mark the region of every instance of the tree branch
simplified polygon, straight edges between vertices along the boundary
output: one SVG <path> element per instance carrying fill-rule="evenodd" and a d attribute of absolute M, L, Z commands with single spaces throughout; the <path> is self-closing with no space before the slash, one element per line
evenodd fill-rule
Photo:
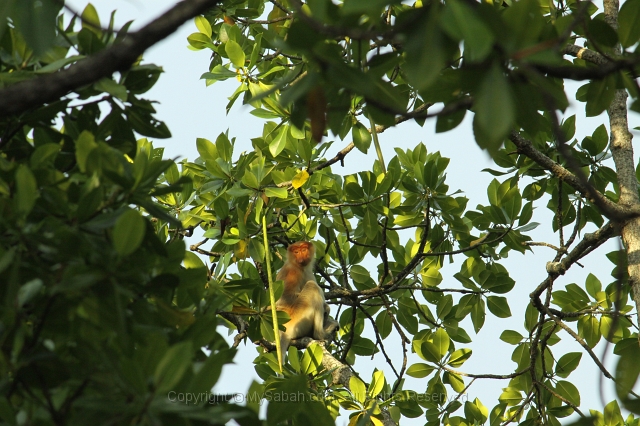
<path fill-rule="evenodd" d="M 599 53 L 593 51 L 585 48 L 580 47 L 576 45 L 567 45 L 562 49 L 562 53 L 566 55 L 574 56 L 575 57 L 597 65 L 602 65 L 606 64 L 610 62 L 607 58 Z"/>
<path fill-rule="evenodd" d="M 13 114 L 19 114 L 40 105 L 57 100 L 71 92 L 106 77 L 111 76 L 114 72 L 127 70 L 142 55 L 145 50 L 171 34 L 186 21 L 198 15 L 203 13 L 217 4 L 219 0 L 184 0 L 140 30 L 127 35 L 122 42 L 112 46 L 61 71 L 37 78 L 20 82 L 0 90 L 0 117 Z"/>
<path fill-rule="evenodd" d="M 607 241 L 615 232 L 615 228 L 611 222 L 609 222 L 599 229 L 592 233 L 587 233 L 584 237 L 565 258 L 558 262 L 547 262 L 547 273 L 557 276 L 562 275 L 569 269 L 571 265 L 575 263 L 587 254 Z"/>
<path fill-rule="evenodd" d="M 602 79 L 613 73 L 626 69 L 632 70 L 640 61 L 640 58 L 635 58 L 631 60 L 622 59 L 607 63 L 598 67 L 586 67 L 570 65 L 565 65 L 557 66 L 536 64 L 534 68 L 541 72 L 550 76 L 580 81 L 585 80 L 597 80 Z"/>
<path fill-rule="evenodd" d="M 622 221 L 634 217 L 640 216 L 640 206 L 623 206 L 617 204 L 605 197 L 599 192 L 583 182 L 574 174 L 538 150 L 533 146 L 532 142 L 524 138 L 519 133 L 513 132 L 508 136 L 518 149 L 518 153 L 525 155 L 560 179 L 564 181 L 571 186 L 599 208 L 609 219 Z"/>

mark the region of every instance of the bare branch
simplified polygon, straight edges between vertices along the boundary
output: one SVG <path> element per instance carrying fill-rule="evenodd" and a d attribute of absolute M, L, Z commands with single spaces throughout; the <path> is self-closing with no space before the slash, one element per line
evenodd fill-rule
<path fill-rule="evenodd" d="M 631 70 L 640 62 L 640 58 L 632 59 L 620 59 L 613 62 L 609 62 L 599 67 L 587 67 L 568 65 L 557 66 L 537 64 L 533 67 L 541 72 L 550 76 L 580 81 L 585 80 L 597 80 L 602 79 L 612 74 L 621 70 L 627 69 Z"/>
<path fill-rule="evenodd" d="M 572 264 L 576 262 L 602 244 L 615 234 L 615 226 L 610 222 L 599 229 L 592 233 L 587 233 L 584 237 L 565 258 L 558 262 L 547 262 L 547 271 L 549 274 L 557 276 L 562 275 L 569 269 Z"/>
<path fill-rule="evenodd" d="M 562 50 L 562 54 L 570 55 L 575 57 L 597 65 L 603 65 L 610 62 L 609 60 L 601 54 L 585 48 L 580 47 L 576 45 L 566 45 Z"/>
<path fill-rule="evenodd" d="M 442 369 L 451 373 L 462 376 L 477 379 L 511 379 L 519 376 L 529 371 L 531 367 L 528 367 L 520 371 L 517 371 L 513 373 L 504 375 L 494 374 L 476 374 L 466 373 L 459 371 L 455 370 L 445 366 L 441 366 Z"/>
<path fill-rule="evenodd" d="M 566 252 L 566 248 L 557 247 L 549 243 L 543 242 L 524 242 L 523 244 L 530 246 L 542 246 L 550 248 L 560 253 L 564 253 Z"/>
<path fill-rule="evenodd" d="M 64 70 L 33 79 L 17 83 L 0 90 L 0 117 L 12 114 L 18 114 L 37 106 L 57 100 L 71 92 L 106 77 L 111 76 L 114 72 L 127 70 L 135 63 L 145 50 L 171 34 L 186 21 L 205 12 L 216 5 L 219 0 L 184 0 L 140 30 L 127 35 L 123 41 L 75 64 Z"/>
<path fill-rule="evenodd" d="M 508 136 L 518 149 L 518 153 L 525 155 L 560 179 L 566 182 L 590 201 L 602 210 L 603 214 L 613 220 L 622 220 L 634 217 L 640 216 L 640 206 L 622 206 L 615 203 L 581 180 L 571 172 L 538 150 L 533 146 L 532 142 L 524 138 L 519 133 L 513 132 Z"/>

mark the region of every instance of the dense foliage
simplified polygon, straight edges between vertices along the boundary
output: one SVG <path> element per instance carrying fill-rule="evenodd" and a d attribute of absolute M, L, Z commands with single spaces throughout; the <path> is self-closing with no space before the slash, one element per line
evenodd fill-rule
<path fill-rule="evenodd" d="M 257 423 L 260 400 L 268 401 L 266 423 L 332 424 L 337 415 L 350 416 L 350 424 L 392 424 L 418 417 L 429 425 L 561 424 L 559 420 L 577 412 L 584 425 L 639 425 L 640 404 L 633 389 L 640 371 L 637 314 L 640 303 L 640 201 L 627 115 L 627 96 L 631 96 L 631 110 L 639 111 L 637 75 L 640 70 L 640 0 L 629 0 L 622 5 L 606 0 L 601 11 L 592 1 L 471 1 L 308 0 L 188 0 L 145 30 L 132 34 L 101 23 L 92 5 L 70 22 L 62 18 L 58 1 L 6 2 L 8 19 L 0 33 L 0 277 L 1 382 L 0 417 L 9 424 L 148 423 L 152 424 Z M 169 128 L 154 116 L 153 102 L 142 97 L 160 77 L 161 67 L 140 63 L 131 52 L 115 69 L 88 82 L 72 72 L 126 50 L 151 45 L 151 30 L 195 16 L 196 32 L 188 38 L 191 48 L 212 54 L 205 82 L 238 79 L 227 109 L 239 101 L 253 106 L 252 115 L 265 120 L 262 134 L 252 139 L 253 151 L 239 153 L 229 134 L 195 140 L 200 158 L 175 164 L 146 138 L 169 138 Z M 341 326 L 335 343 L 292 348 L 282 375 L 272 351 L 257 356 L 254 369 L 264 382 L 252 384 L 242 405 L 209 392 L 241 341 L 256 342 L 271 350 L 274 336 L 268 286 L 281 293 L 281 283 L 269 281 L 265 255 L 271 253 L 274 271 L 280 267 L 287 244 L 300 240 L 312 240 L 317 250 L 317 278 Z M 377 135 L 406 121 L 436 119 L 437 133 L 457 127 L 470 111 L 476 141 L 495 161 L 486 202 L 470 209 L 466 198 L 446 183 L 449 160 L 421 145 L 397 146 L 393 158 L 384 158 Z M 500 338 L 513 348 L 513 371 L 462 372 L 487 315 L 517 318 Z M 542 244 L 553 249 L 544 280 L 533 291 L 526 311 L 512 315 L 507 296 L 517 284 L 501 262 L 513 251 L 531 256 L 530 246 Z M 595 362 L 603 376 L 616 382 L 617 398 L 598 411 L 581 406 L 580 390 L 570 373 L 582 362 Z M 625 249 L 608 254 L 614 280 L 604 286 L 594 274 L 582 284 L 565 285 L 559 277 L 606 241 L 621 236 Z M 604 122 L 581 141 L 576 140 L 577 117 L 563 115 L 569 103 L 564 80 L 586 80 L 572 97 L 585 104 L 586 116 L 602 116 Z M 461 398 L 479 380 L 502 380 L 504 390 L 497 401 Z M 356 149 L 376 157 L 356 174 L 342 174 L 336 167 Z M 617 369 L 609 373 L 593 349 L 601 340 L 613 345 Z M 368 377 L 357 375 L 359 359 L 375 355 L 388 364 Z M 562 338 L 578 341 L 583 351 L 563 353 L 552 348 Z M 441 286 L 444 259 L 452 259 L 458 269 L 446 287 Z M 215 330 L 220 325 L 238 332 L 231 347 Z M 537 224 L 535 214 L 546 207 L 555 215 L 552 223 Z M 60 91 L 32 102 L 35 86 Z M 550 227 L 557 240 L 540 242 L 536 231 Z M 405 387 L 405 376 L 424 379 L 420 390 Z M 203 240 L 186 248 L 184 237 L 203 232 Z M 268 248 L 263 242 L 266 221 Z"/>
<path fill-rule="evenodd" d="M 169 390 L 210 391 L 225 363 L 231 361 L 234 352 L 215 330 L 217 305 L 210 303 L 194 317 L 191 306 L 198 306 L 206 291 L 207 275 L 194 254 L 185 251 L 178 220 L 155 199 L 189 190 L 172 160 L 162 160 L 163 150 L 145 139 L 136 139 L 136 134 L 157 138 L 170 137 L 167 127 L 154 117 L 153 103 L 143 97 L 159 78 L 161 67 L 137 64 L 116 78 L 101 79 L 58 101 L 1 119 L 0 194 L 0 290 L 2 297 L 1 333 L 1 418 L 5 424 L 108 424 L 174 422 L 196 416 L 224 417 L 228 407 L 212 405 L 208 412 L 194 406 L 178 407 L 166 397 Z M 1 42 L 1 80 L 4 85 L 50 73 L 118 42 L 119 38 L 112 30 L 60 19 L 57 23 L 54 46 L 39 55 L 25 42 L 25 33 L 5 24 Z M 87 6 L 82 19 L 98 24 L 94 9 Z M 206 346 L 212 353 L 208 356 L 199 349 Z M 255 418 L 248 409 L 239 411 Z"/>

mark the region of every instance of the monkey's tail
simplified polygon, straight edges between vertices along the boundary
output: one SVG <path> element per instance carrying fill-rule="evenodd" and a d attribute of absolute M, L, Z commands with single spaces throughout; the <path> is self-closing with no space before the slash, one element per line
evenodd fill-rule
<path fill-rule="evenodd" d="M 281 359 L 278 359 L 279 364 L 281 367 L 284 363 L 285 356 L 288 350 L 288 348 L 290 344 L 290 339 L 284 332 L 280 331 L 280 337 Z"/>

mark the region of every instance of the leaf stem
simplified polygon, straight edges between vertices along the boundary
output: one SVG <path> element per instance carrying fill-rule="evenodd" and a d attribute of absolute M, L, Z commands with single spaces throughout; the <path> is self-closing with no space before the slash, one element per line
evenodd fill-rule
<path fill-rule="evenodd" d="M 379 141 L 378 134 L 374 121 L 370 114 L 371 113 L 367 114 L 370 123 L 371 129 L 371 133 L 375 147 L 379 162 L 380 162 L 383 173 L 387 174 L 386 173 L 386 167 L 383 156 Z"/>
<path fill-rule="evenodd" d="M 271 264 L 268 241 L 267 234 L 266 216 L 263 216 L 262 220 L 263 236 L 263 241 L 265 252 L 265 257 L 269 290 L 273 323 L 277 357 L 280 369 L 280 373 L 282 373 L 283 363 L 282 354 L 279 336 L 279 330 L 277 316 L 276 305 L 271 269 Z"/>

